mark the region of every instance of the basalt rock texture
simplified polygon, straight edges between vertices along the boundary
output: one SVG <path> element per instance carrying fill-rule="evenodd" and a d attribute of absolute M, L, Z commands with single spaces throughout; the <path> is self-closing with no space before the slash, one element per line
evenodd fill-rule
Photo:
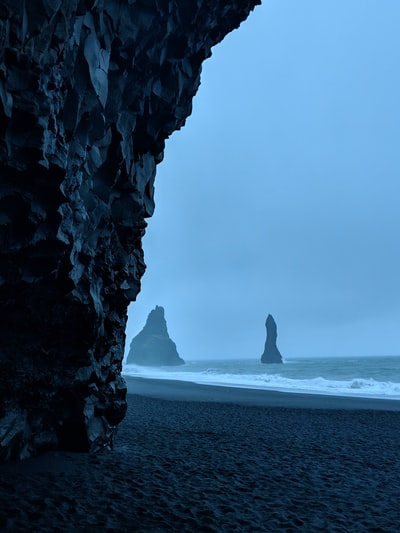
<path fill-rule="evenodd" d="M 127 359 L 127 364 L 135 364 L 149 366 L 175 366 L 185 364 L 184 360 L 178 354 L 176 345 L 169 336 L 165 317 L 164 308 L 160 306 L 156 306 L 149 314 L 144 328 L 132 340 Z"/>
<path fill-rule="evenodd" d="M 211 47 L 242 22 L 260 0 L 0 0 L 0 460 L 27 457 L 47 449 L 97 450 L 111 445 L 115 428 L 126 412 L 126 387 L 120 374 L 124 349 L 127 306 L 138 295 L 144 265 L 141 241 L 146 226 L 145 219 L 154 212 L 153 187 L 157 164 L 163 159 L 164 140 L 174 131 L 182 127 L 191 111 L 192 99 L 199 86 L 202 61 L 211 54 Z"/>
<path fill-rule="evenodd" d="M 261 362 L 266 364 L 271 363 L 283 363 L 282 357 L 277 347 L 277 326 L 275 321 L 273 317 L 269 314 L 266 320 L 266 339 L 264 351 L 261 357 Z"/>

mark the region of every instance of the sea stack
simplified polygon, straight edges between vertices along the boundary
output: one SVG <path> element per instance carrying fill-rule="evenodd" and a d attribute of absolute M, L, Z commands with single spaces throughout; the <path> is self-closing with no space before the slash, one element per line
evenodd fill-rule
<path fill-rule="evenodd" d="M 163 307 L 157 306 L 149 314 L 145 325 L 141 332 L 132 340 L 127 360 L 127 364 L 136 364 L 146 366 L 175 366 L 185 364 L 184 360 L 180 357 L 177 351 L 176 345 L 169 336 Z"/>
<path fill-rule="evenodd" d="M 273 316 L 269 314 L 266 320 L 266 339 L 264 351 L 261 357 L 261 363 L 269 364 L 278 363 L 283 363 L 282 357 L 277 347 L 276 340 L 277 342 L 277 326 Z"/>

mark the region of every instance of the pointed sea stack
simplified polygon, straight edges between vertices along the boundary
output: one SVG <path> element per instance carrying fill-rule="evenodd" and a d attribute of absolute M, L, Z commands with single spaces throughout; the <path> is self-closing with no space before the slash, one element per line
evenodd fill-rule
<path fill-rule="evenodd" d="M 269 364 L 276 363 L 283 363 L 282 357 L 278 349 L 276 344 L 277 336 L 277 326 L 275 321 L 273 317 L 269 314 L 266 320 L 266 324 L 267 336 L 264 351 L 261 357 L 261 363 Z"/>
<path fill-rule="evenodd" d="M 127 360 L 127 364 L 136 364 L 146 366 L 175 366 L 185 364 L 184 360 L 180 357 L 177 351 L 176 345 L 171 339 L 168 334 L 167 325 L 164 314 L 164 307 L 157 306 L 150 312 L 145 325 L 141 332 L 132 340 Z"/>

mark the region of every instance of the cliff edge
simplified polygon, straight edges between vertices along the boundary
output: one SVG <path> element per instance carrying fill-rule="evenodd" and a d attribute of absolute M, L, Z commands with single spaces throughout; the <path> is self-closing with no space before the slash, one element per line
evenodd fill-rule
<path fill-rule="evenodd" d="M 0 0 L 0 317 L 0 461 L 29 457 L 47 449 L 96 450 L 111 446 L 114 430 L 126 412 L 126 386 L 121 376 L 128 303 L 136 299 L 145 267 L 141 243 L 146 225 L 145 218 L 153 214 L 153 186 L 157 164 L 162 162 L 165 138 L 183 126 L 192 108 L 192 99 L 199 87 L 202 61 L 211 55 L 211 47 L 242 22 L 260 0 L 55 0 Z"/>

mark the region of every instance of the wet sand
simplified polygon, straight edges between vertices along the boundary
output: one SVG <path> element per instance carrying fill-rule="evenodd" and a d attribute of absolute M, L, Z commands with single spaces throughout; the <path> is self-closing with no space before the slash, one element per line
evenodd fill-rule
<path fill-rule="evenodd" d="M 170 400 L 230 403 L 269 407 L 301 408 L 310 409 L 340 409 L 385 410 L 400 411 L 400 400 L 351 397 L 344 397 L 303 393 L 288 393 L 269 390 L 196 384 L 194 383 L 175 380 L 152 379 L 138 377 L 124 376 L 129 393 L 142 395 L 150 397 Z"/>
<path fill-rule="evenodd" d="M 392 401 L 348 399 L 256 391 L 128 378 L 129 412 L 118 431 L 114 450 L 96 455 L 54 452 L 33 460 L 0 467 L 0 531 L 30 531 L 239 532 L 303 531 L 308 532 L 397 532 L 400 524 L 400 402 Z"/>

